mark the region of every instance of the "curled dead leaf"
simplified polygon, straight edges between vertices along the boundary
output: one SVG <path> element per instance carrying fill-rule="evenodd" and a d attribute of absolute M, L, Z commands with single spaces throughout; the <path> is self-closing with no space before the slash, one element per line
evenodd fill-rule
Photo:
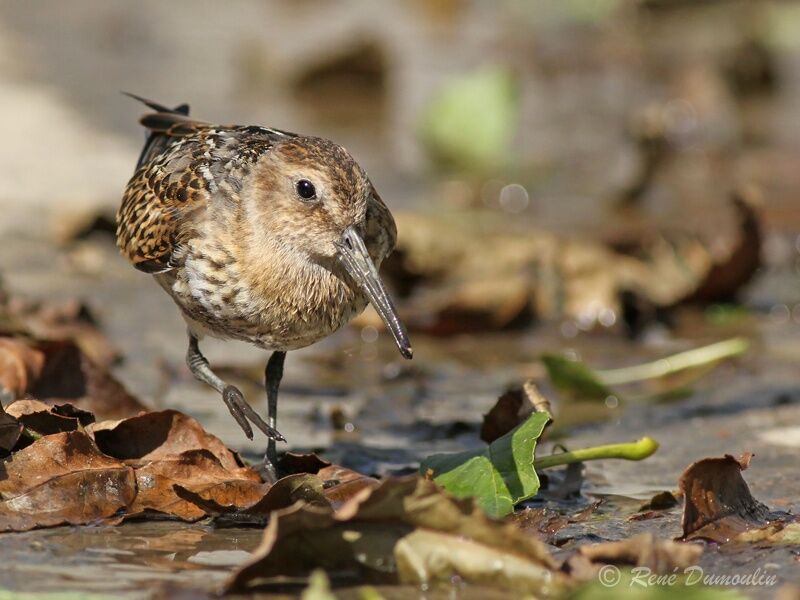
<path fill-rule="evenodd" d="M 236 453 L 228 449 L 219 438 L 205 431 L 196 419 L 174 410 L 145 413 L 118 421 L 109 421 L 97 423 L 89 428 L 100 450 L 112 457 L 134 464 L 145 464 L 162 459 L 176 456 L 191 450 L 205 450 L 211 453 L 225 469 L 234 470 L 244 465 Z"/>
<path fill-rule="evenodd" d="M 367 493 L 362 490 L 373 489 L 381 483 L 376 479 L 337 465 L 330 465 L 318 471 L 318 477 L 322 480 L 324 488 L 323 494 L 335 510 L 339 510 L 342 506 L 360 494 Z"/>
<path fill-rule="evenodd" d="M 719 458 L 705 458 L 690 465 L 680 477 L 679 487 L 685 498 L 684 510 L 682 518 L 683 539 L 692 539 L 701 538 L 723 543 L 748 530 L 765 526 L 770 509 L 753 497 L 741 474 L 749 465 L 752 455 L 746 452 L 739 460 L 730 455 Z"/>
<path fill-rule="evenodd" d="M 77 416 L 70 416 L 71 409 L 65 409 L 66 405 L 54 407 L 37 400 L 24 399 L 15 401 L 7 407 L 7 413 L 15 417 L 28 431 L 41 436 L 77 430 L 83 425 Z"/>
<path fill-rule="evenodd" d="M 331 465 L 331 463 L 314 453 L 306 454 L 291 452 L 286 452 L 279 458 L 278 465 L 278 470 L 283 473 L 291 475 L 291 474 L 302 473 L 314 474 L 318 473 L 320 469 Z"/>
<path fill-rule="evenodd" d="M 495 404 L 488 413 L 484 415 L 479 438 L 488 444 L 504 435 L 522 423 L 534 412 L 544 412 L 551 413 L 551 403 L 541 392 L 532 380 L 528 380 L 520 387 L 513 387 L 500 396 Z"/>
<path fill-rule="evenodd" d="M 19 439 L 23 429 L 23 425 L 14 417 L 4 412 L 0 411 L 0 453 L 8 453 L 15 447 Z"/>

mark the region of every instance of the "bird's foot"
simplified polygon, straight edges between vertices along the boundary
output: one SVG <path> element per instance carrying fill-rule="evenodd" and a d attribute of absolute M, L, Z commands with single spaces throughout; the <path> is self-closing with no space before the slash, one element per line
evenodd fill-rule
<path fill-rule="evenodd" d="M 252 408 L 245 400 L 243 395 L 239 389 L 229 384 L 223 389 L 222 394 L 223 399 L 231 414 L 244 432 L 248 439 L 253 440 L 253 432 L 250 422 L 254 425 L 269 438 L 278 441 L 286 441 L 283 435 L 274 428 L 269 426 Z"/>

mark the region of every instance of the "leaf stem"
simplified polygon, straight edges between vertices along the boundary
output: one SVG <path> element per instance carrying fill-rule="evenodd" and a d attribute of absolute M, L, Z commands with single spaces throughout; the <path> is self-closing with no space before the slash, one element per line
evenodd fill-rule
<path fill-rule="evenodd" d="M 723 359 L 740 355 L 747 351 L 750 345 L 748 340 L 742 337 L 736 337 L 709 345 L 675 354 L 655 361 L 634 366 L 615 369 L 594 371 L 598 377 L 605 385 L 615 385 L 662 377 L 693 367 L 697 367 L 713 363 Z"/>
<path fill-rule="evenodd" d="M 580 449 L 568 452 L 554 454 L 534 459 L 534 468 L 538 470 L 547 468 L 592 460 L 609 459 L 642 460 L 652 455 L 658 449 L 659 445 L 652 437 L 644 437 L 634 442 L 612 444 Z"/>

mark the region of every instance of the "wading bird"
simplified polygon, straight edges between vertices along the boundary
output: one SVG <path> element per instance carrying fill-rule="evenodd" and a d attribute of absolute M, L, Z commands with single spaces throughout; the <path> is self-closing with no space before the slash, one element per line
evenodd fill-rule
<path fill-rule="evenodd" d="M 187 104 L 173 109 L 133 96 L 154 110 L 140 119 L 149 132 L 135 172 L 126 188 L 117 217 L 117 246 L 138 270 L 152 275 L 178 306 L 188 326 L 187 364 L 196 378 L 216 389 L 246 436 L 252 440 L 251 422 L 269 438 L 265 461 L 268 478 L 275 478 L 276 440 L 285 441 L 276 428 L 277 399 L 286 351 L 308 346 L 339 329 L 371 303 L 382 318 L 405 359 L 413 357 L 409 339 L 378 273 L 378 267 L 394 248 L 397 230 L 392 216 L 365 173 L 345 149 L 329 140 L 258 126 L 217 126 L 189 118 Z M 266 423 L 246 402 L 241 392 L 215 374 L 197 345 L 203 335 L 245 341 L 273 351 L 264 372 L 268 409 Z"/>

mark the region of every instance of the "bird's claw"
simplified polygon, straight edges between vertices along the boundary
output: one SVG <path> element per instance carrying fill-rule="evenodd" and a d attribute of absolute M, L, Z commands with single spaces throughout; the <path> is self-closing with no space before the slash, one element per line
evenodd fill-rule
<path fill-rule="evenodd" d="M 243 395 L 239 389 L 231 385 L 227 385 L 223 390 L 222 394 L 223 400 L 234 418 L 244 432 L 248 439 L 253 440 L 253 433 L 250 421 L 254 425 L 269 438 L 278 441 L 286 441 L 284 436 L 275 429 L 267 424 L 252 408 L 245 400 Z"/>

